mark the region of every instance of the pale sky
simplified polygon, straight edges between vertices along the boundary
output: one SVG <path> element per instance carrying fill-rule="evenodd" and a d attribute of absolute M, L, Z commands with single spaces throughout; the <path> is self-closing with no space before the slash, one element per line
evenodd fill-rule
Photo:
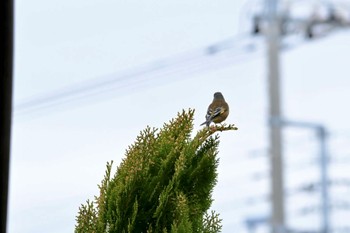
<path fill-rule="evenodd" d="M 221 134 L 219 177 L 213 196 L 215 200 L 212 206 L 223 218 L 223 232 L 246 232 L 242 223 L 246 217 L 266 215 L 270 212 L 268 202 L 261 202 L 255 205 L 246 205 L 247 198 L 262 197 L 269 192 L 268 180 L 252 181 L 252 174 L 268 172 L 268 161 L 265 156 L 267 145 L 267 105 L 266 60 L 262 54 L 236 57 L 234 52 L 221 53 L 171 68 L 120 82 L 99 94 L 36 111 L 32 110 L 23 114 L 15 111 L 13 120 L 10 196 L 9 233 L 73 232 L 78 206 L 98 193 L 97 185 L 104 176 L 106 161 L 114 160 L 115 165 L 119 164 L 127 147 L 147 125 L 160 127 L 183 109 L 195 108 L 195 130 L 198 130 L 214 92 L 221 91 L 230 105 L 231 112 L 226 122 L 236 124 L 240 131 Z M 16 2 L 15 57 L 15 106 L 36 96 L 44 96 L 71 85 L 79 86 L 82 82 L 112 78 L 123 72 L 150 66 L 165 65 L 155 62 L 191 51 L 200 51 L 207 46 L 222 40 L 239 35 L 247 30 L 244 11 L 248 5 L 241 1 L 141 1 L 54 0 L 48 1 L 39 0 L 29 1 L 20 0 Z M 281 55 L 283 111 L 287 118 L 324 124 L 331 133 L 331 156 L 349 157 L 350 115 L 346 101 L 350 96 L 349 89 L 350 31 L 338 31 L 324 38 L 313 41 L 298 42 L 297 46 L 285 52 Z M 286 164 L 304 164 L 317 157 L 317 142 L 311 132 L 303 130 L 287 130 L 285 136 Z M 294 196 L 286 201 L 289 226 L 312 230 L 319 221 L 319 215 L 298 216 L 296 210 L 314 201 L 317 205 L 318 195 L 311 197 L 305 196 Z M 286 169 L 286 187 L 295 188 L 306 180 L 318 181 L 318 167 L 314 165 L 302 170 Z M 332 176 L 349 177 L 346 164 L 337 164 L 330 168 Z M 348 226 L 346 222 L 334 221 L 337 226 Z M 262 41 L 251 40 L 260 47 Z M 344 211 L 336 215 L 350 216 Z M 336 190 L 335 196 L 342 193 Z"/>

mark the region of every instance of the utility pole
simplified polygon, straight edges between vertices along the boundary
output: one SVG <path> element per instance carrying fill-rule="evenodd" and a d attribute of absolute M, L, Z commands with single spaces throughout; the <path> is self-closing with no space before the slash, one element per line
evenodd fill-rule
<path fill-rule="evenodd" d="M 329 200 L 328 179 L 328 162 L 327 147 L 326 143 L 327 137 L 327 133 L 324 127 L 320 126 L 316 129 L 318 129 L 318 136 L 320 143 L 320 154 L 321 180 L 321 184 L 322 216 L 322 232 L 325 233 L 329 233 L 330 231 L 329 206 Z"/>
<path fill-rule="evenodd" d="M 268 75 L 269 109 L 269 120 L 270 132 L 269 130 L 270 144 L 269 149 L 270 155 L 271 177 L 271 200 L 272 204 L 271 213 L 271 229 L 272 233 L 285 233 L 284 193 L 284 183 L 283 181 L 284 177 L 283 173 L 282 138 L 281 125 L 275 122 L 281 118 L 280 93 L 280 84 L 279 75 L 280 71 L 279 66 L 279 61 L 280 27 L 278 11 L 278 0 L 266 0 L 266 15 L 268 23 L 267 36 L 268 60 Z"/>

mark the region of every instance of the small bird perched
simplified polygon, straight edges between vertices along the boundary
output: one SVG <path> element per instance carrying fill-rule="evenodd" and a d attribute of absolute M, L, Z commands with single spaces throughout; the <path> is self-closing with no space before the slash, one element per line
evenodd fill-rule
<path fill-rule="evenodd" d="M 214 98 L 211 104 L 209 105 L 206 116 L 206 121 L 201 124 L 202 125 L 206 124 L 209 128 L 209 126 L 211 123 L 212 122 L 216 123 L 220 123 L 226 119 L 229 113 L 229 107 L 224 98 L 221 92 L 217 92 L 215 93 L 214 94 Z"/>

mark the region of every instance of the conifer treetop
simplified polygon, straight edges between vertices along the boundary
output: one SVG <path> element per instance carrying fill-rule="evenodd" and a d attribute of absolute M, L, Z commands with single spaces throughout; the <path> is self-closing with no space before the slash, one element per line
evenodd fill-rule
<path fill-rule="evenodd" d="M 204 127 L 192 138 L 194 110 L 191 109 L 178 113 L 177 117 L 164 124 L 162 128 L 158 129 L 147 126 L 136 138 L 135 142 L 126 149 L 125 155 L 113 177 L 111 173 L 113 162 L 108 163 L 104 178 L 98 187 L 100 191 L 93 201 L 88 201 L 80 207 L 76 220 L 75 233 L 101 233 L 146 232 L 150 233 L 157 232 L 185 233 L 198 232 L 212 233 L 221 231 L 221 220 L 215 211 L 209 211 L 212 201 L 212 191 L 217 181 L 218 151 L 219 139 L 218 132 L 237 130 L 234 125 L 223 125 L 212 127 Z"/>

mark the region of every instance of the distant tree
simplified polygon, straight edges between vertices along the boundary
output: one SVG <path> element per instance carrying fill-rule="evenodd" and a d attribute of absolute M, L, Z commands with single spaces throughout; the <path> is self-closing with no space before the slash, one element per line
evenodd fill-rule
<path fill-rule="evenodd" d="M 104 178 L 99 186 L 100 194 L 96 196 L 94 201 L 88 201 L 80 207 L 76 220 L 75 233 L 101 233 L 105 232 L 120 233 L 135 232 L 142 233 L 183 233 L 200 232 L 209 233 L 220 232 L 222 227 L 219 215 L 213 211 L 208 212 L 213 200 L 211 195 L 217 180 L 218 153 L 219 135 L 212 136 L 216 131 L 236 130 L 237 128 L 232 125 L 209 128 L 204 128 L 197 133 L 195 137 L 191 140 L 191 133 L 193 129 L 193 122 L 194 110 L 188 110 L 178 114 L 177 118 L 171 120 L 160 129 L 148 127 L 137 136 L 135 143 L 127 149 L 126 156 L 122 161 L 113 177 L 111 175 L 112 162 L 108 163 Z"/>

